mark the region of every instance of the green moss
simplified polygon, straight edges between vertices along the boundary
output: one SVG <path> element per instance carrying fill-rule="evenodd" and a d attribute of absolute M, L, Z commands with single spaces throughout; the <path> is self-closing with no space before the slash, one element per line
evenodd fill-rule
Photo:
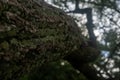
<path fill-rule="evenodd" d="M 10 43 L 15 45 L 19 44 L 18 43 L 17 39 L 13 38 L 14 39 L 11 39 Z"/>
<path fill-rule="evenodd" d="M 25 76 L 23 76 L 18 80 L 28 80 L 28 75 L 23 75 Z"/>
<path fill-rule="evenodd" d="M 20 45 L 24 47 L 28 47 L 35 48 L 35 46 L 34 42 L 33 42 L 30 40 L 22 40 L 20 43 Z"/>
<path fill-rule="evenodd" d="M 32 70 L 32 71 L 28 76 L 28 80 L 87 80 L 85 76 L 81 73 L 80 72 L 78 73 L 68 62 L 62 61 L 55 61 L 57 62 L 53 62 L 46 64 L 45 64 L 42 66 L 36 68 Z M 64 65 L 61 65 L 61 63 L 64 63 Z"/>
<path fill-rule="evenodd" d="M 16 34 L 16 30 L 9 30 L 11 31 L 7 31 L 7 36 L 9 37 L 16 36 L 17 32 Z"/>
<path fill-rule="evenodd" d="M 5 41 L 0 44 L 1 48 L 5 50 L 9 50 L 9 43 L 6 41 Z"/>
<path fill-rule="evenodd" d="M 84 50 L 83 50 L 79 47 L 84 39 L 81 36 L 81 31 L 80 33 L 79 29 L 70 16 L 65 15 L 65 13 L 60 10 L 50 6 L 41 2 L 40 5 L 39 5 L 32 1 L 35 1 L 33 0 L 8 0 L 8 2 L 3 4 L 2 0 L 0 0 L 0 18 L 1 16 L 0 23 L 0 30 L 1 28 L 0 35 L 0 53 L 4 53 L 0 55 L 0 62 L 2 62 L 0 66 L 0 79 L 3 80 L 8 79 L 13 80 L 17 80 L 22 74 L 27 73 L 33 68 L 37 66 L 40 66 L 47 63 L 55 60 L 59 60 L 59 59 L 64 57 L 65 56 L 76 52 L 82 55 L 81 50 L 82 51 L 84 55 Z M 6 56 L 9 60 L 10 61 L 6 61 Z M 5 75 L 1 75 L 1 71 L 3 74 Z M 5 12 L 9 13 L 11 14 L 5 14 L 7 13 Z M 2 29 L 2 25 L 3 27 L 5 29 Z M 90 51 L 86 52 L 89 53 L 89 52 Z M 8 71 L 6 69 L 7 67 Z"/>

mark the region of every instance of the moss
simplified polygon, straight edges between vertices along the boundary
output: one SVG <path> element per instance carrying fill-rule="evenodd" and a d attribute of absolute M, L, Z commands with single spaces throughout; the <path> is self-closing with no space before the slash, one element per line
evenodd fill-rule
<path fill-rule="evenodd" d="M 17 32 L 16 34 L 16 30 L 11 30 L 7 32 L 7 36 L 12 37 L 12 36 L 16 36 Z"/>
<path fill-rule="evenodd" d="M 0 75 L 0 80 L 18 80 L 18 78 L 26 73 L 29 73 L 30 70 L 35 67 L 39 65 L 40 66 L 48 62 L 61 59 L 62 58 L 67 55 L 77 52 L 81 55 L 82 53 L 81 54 L 82 48 L 81 50 L 80 46 L 83 41 L 83 38 L 79 29 L 76 24 L 71 17 L 66 15 L 64 12 L 45 3 L 41 1 L 39 5 L 33 0 L 8 0 L 7 2 L 3 2 L 3 0 L 0 0 L 0 48 L 0 54 L 0 61 L 2 65 L 0 65 L 0 73 L 2 73 L 5 75 Z M 6 58 L 8 59 L 10 60 L 6 60 Z M 7 68 L 7 70 L 4 69 Z"/>
<path fill-rule="evenodd" d="M 30 40 L 21 40 L 23 41 L 19 42 L 21 46 L 26 47 L 36 48 L 36 45 Z"/>
<path fill-rule="evenodd" d="M 42 80 L 40 79 L 45 80 L 54 80 L 52 79 L 61 80 L 87 80 L 85 76 L 81 73 L 79 71 L 79 73 L 67 62 L 60 60 L 62 61 L 58 61 L 47 63 L 49 64 L 43 64 L 45 65 L 36 68 L 32 70 L 32 71 L 27 77 L 29 78 L 26 80 Z M 64 63 L 64 65 L 61 65 L 61 63 Z"/>
<path fill-rule="evenodd" d="M 10 43 L 15 45 L 19 44 L 18 43 L 17 39 L 13 38 L 14 39 L 11 39 Z"/>
<path fill-rule="evenodd" d="M 23 75 L 25 76 L 23 76 L 18 80 L 28 80 L 28 75 Z"/>
<path fill-rule="evenodd" d="M 5 50 L 9 50 L 9 43 L 6 41 L 5 41 L 0 44 L 1 48 Z"/>

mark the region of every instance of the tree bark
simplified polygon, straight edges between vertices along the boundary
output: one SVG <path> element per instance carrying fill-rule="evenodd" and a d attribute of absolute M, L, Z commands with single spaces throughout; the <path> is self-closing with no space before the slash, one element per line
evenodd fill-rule
<path fill-rule="evenodd" d="M 49 5 L 42 1 L 32 0 L 0 0 L 0 50 L 0 80 L 18 80 L 18 78 L 26 73 L 29 73 L 31 69 L 36 68 L 34 67 L 40 66 L 49 62 L 61 59 L 70 54 L 74 55 L 74 53 L 78 52 L 77 55 L 79 55 L 80 62 L 84 63 L 83 61 L 85 60 L 87 56 L 91 55 L 95 55 L 91 52 L 95 52 L 94 49 L 89 53 L 89 49 L 85 54 L 84 49 L 84 48 L 80 46 L 83 42 L 85 42 L 81 33 L 79 29 L 73 19 L 69 16 L 68 16 L 62 11 Z M 88 62 L 89 60 L 89 56 L 87 60 Z"/>

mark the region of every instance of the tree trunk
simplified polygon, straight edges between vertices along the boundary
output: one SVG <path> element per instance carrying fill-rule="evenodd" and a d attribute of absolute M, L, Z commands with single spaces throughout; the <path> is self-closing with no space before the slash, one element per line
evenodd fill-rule
<path fill-rule="evenodd" d="M 32 0 L 0 0 L 0 50 L 0 80 L 18 80 L 18 78 L 26 73 L 31 72 L 29 71 L 37 66 L 40 66 L 49 62 L 61 59 L 66 56 L 72 54 L 73 56 L 75 52 L 80 57 L 78 57 L 84 64 L 84 60 L 88 57 L 87 62 L 89 62 L 89 55 L 95 55 L 88 50 L 86 53 L 84 52 L 86 48 L 81 47 L 81 45 L 84 41 L 80 31 L 79 29 L 71 17 L 66 15 L 63 11 L 60 10 L 49 5 L 42 1 Z M 93 52 L 95 52 L 94 49 Z"/>

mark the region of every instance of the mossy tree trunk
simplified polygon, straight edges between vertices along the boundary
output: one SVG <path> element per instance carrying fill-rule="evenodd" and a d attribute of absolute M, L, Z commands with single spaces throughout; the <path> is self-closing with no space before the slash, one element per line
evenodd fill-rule
<path fill-rule="evenodd" d="M 77 56 L 79 60 L 77 60 L 81 63 L 89 62 L 90 56 L 94 56 L 94 53 L 96 53 L 96 49 L 95 51 L 92 47 L 81 47 L 82 43 L 84 43 L 85 42 L 83 38 L 79 29 L 71 17 L 66 15 L 64 12 L 45 3 L 41 1 L 33 0 L 0 0 L 0 80 L 17 80 L 22 74 L 30 72 L 31 69 L 37 66 L 40 66 L 49 62 L 61 59 L 65 57 L 67 58 L 65 59 L 71 59 L 69 55 L 73 55 L 72 57 L 77 57 L 73 54 L 77 55 Z M 88 51 L 85 50 L 88 49 Z"/>

